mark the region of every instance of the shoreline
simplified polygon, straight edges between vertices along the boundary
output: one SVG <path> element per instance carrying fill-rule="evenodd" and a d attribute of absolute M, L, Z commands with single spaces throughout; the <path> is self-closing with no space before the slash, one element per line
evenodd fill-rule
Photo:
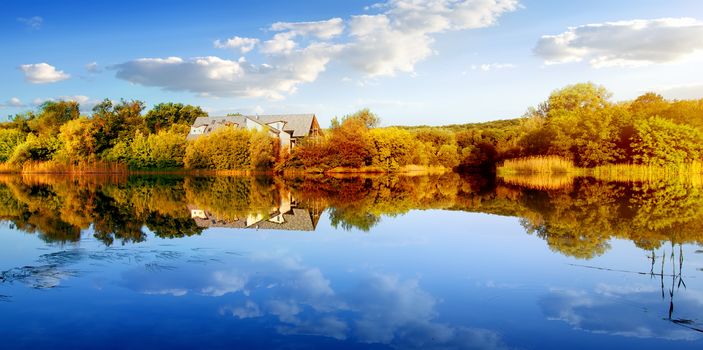
<path fill-rule="evenodd" d="M 31 166 L 29 170 L 21 169 L 0 169 L 0 174 L 5 175 L 120 175 L 124 176 L 135 175 L 179 175 L 202 176 L 246 176 L 269 175 L 327 175 L 331 176 L 358 175 L 384 175 L 393 174 L 412 175 L 441 174 L 457 171 L 439 166 L 416 166 L 412 165 L 402 167 L 398 169 L 388 170 L 375 167 L 350 168 L 346 167 L 338 167 L 324 170 L 320 169 L 253 170 L 224 170 L 202 169 L 128 169 L 117 167 L 110 169 L 94 169 L 79 167 L 72 171 L 70 166 L 62 167 L 54 167 L 47 169 L 33 170 Z"/>

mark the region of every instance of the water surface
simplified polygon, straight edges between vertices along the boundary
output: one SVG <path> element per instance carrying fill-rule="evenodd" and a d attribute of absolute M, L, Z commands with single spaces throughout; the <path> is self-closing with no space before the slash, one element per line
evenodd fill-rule
<path fill-rule="evenodd" d="M 0 328 L 2 348 L 94 348 L 95 343 L 122 348 L 358 348 L 525 349 L 660 348 L 699 349 L 703 344 L 703 247 L 703 189 L 696 184 L 677 182 L 622 183 L 580 179 L 556 185 L 447 174 L 441 176 L 289 179 L 262 177 L 86 177 L 64 178 L 33 176 L 0 178 Z"/>

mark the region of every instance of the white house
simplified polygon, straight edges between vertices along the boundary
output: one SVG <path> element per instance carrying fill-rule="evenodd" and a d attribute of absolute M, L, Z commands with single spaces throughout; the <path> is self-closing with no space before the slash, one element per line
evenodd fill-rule
<path fill-rule="evenodd" d="M 192 140 L 204 135 L 208 134 L 222 127 L 231 126 L 244 129 L 253 130 L 266 130 L 273 136 L 278 138 L 280 142 L 282 150 L 291 150 L 303 137 L 321 135 L 320 126 L 314 114 L 293 114 L 291 115 L 229 116 L 217 117 L 200 117 L 196 119 L 191 127 L 190 132 L 186 139 Z"/>

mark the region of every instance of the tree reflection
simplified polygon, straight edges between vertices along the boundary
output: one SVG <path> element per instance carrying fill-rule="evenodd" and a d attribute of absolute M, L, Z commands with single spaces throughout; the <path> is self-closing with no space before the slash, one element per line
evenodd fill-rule
<path fill-rule="evenodd" d="M 411 210 L 437 209 L 476 212 L 518 217 L 526 231 L 544 240 L 553 250 L 569 256 L 587 259 L 603 254 L 609 249 L 609 241 L 614 238 L 630 240 L 646 251 L 658 250 L 664 244 L 701 243 L 703 239 L 703 188 L 694 183 L 675 180 L 632 183 L 600 181 L 588 178 L 577 178 L 563 186 L 539 186 L 540 179 L 530 179 L 526 182 L 479 177 L 464 177 L 452 173 L 440 175 L 405 176 L 297 177 L 216 177 L 178 176 L 90 177 L 61 178 L 46 176 L 0 176 L 0 218 L 16 229 L 35 234 L 50 242 L 78 242 L 82 233 L 90 232 L 105 244 L 141 242 L 151 234 L 165 238 L 177 238 L 200 234 L 209 227 L 297 230 L 314 230 L 320 217 L 326 212 L 333 227 L 347 230 L 356 229 L 367 232 L 385 218 L 402 215 Z"/>

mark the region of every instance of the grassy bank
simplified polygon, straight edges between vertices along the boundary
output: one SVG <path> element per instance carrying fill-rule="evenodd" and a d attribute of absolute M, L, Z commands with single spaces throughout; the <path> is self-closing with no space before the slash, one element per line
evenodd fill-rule
<path fill-rule="evenodd" d="M 440 166 L 407 165 L 392 169 L 370 166 L 356 168 L 350 167 L 338 167 L 326 170 L 315 168 L 296 170 L 287 169 L 282 171 L 268 170 L 225 170 L 203 169 L 172 168 L 156 169 L 133 169 L 122 163 L 96 161 L 92 162 L 81 162 L 74 164 L 51 161 L 43 162 L 28 162 L 22 165 L 13 165 L 6 163 L 0 163 L 0 173 L 9 174 L 129 174 L 177 174 L 200 175 L 235 175 L 240 176 L 270 174 L 280 173 L 301 174 L 387 174 L 391 173 L 398 174 L 440 174 L 453 171 L 448 168 Z"/>
<path fill-rule="evenodd" d="M 577 167 L 570 160 L 556 156 L 542 156 L 507 160 L 497 168 L 497 174 L 507 183 L 542 189 L 562 188 L 570 184 L 575 177 L 591 177 L 605 181 L 628 182 L 648 182 L 665 180 L 696 184 L 703 184 L 703 162 L 698 161 L 684 164 L 674 164 L 662 166 L 635 164 L 611 164 L 588 168 Z"/>

